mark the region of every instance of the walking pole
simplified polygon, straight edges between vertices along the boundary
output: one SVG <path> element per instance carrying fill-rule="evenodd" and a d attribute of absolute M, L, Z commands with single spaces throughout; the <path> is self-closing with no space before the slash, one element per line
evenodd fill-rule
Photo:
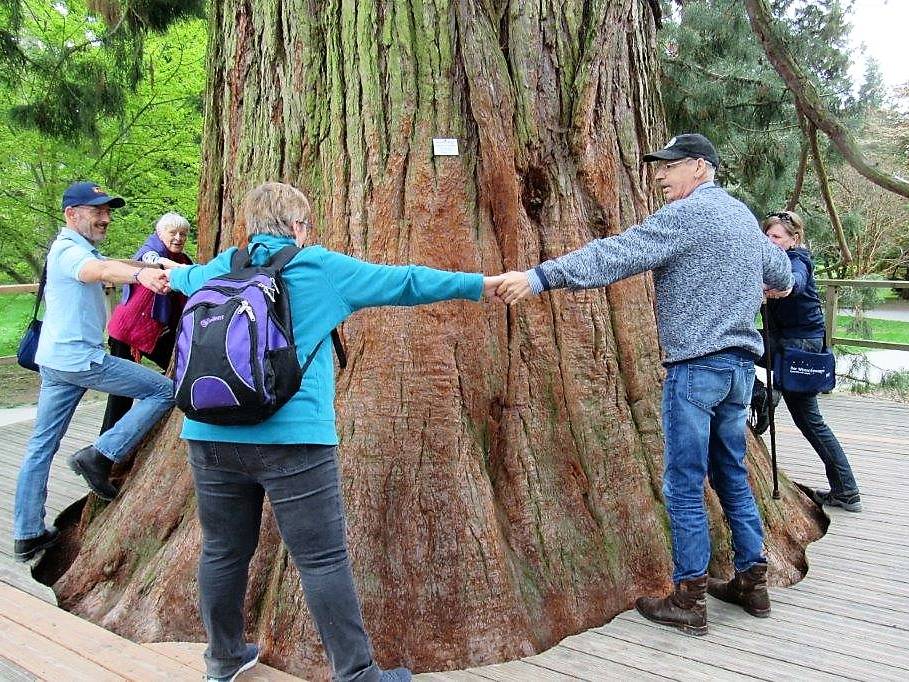
<path fill-rule="evenodd" d="M 773 393 L 772 353 L 769 338 L 769 328 L 770 322 L 766 301 L 761 307 L 761 311 L 763 322 L 762 331 L 765 350 L 765 360 L 767 381 L 766 385 L 767 403 L 769 422 L 770 443 L 773 481 L 773 489 L 772 494 L 773 500 L 782 498 L 779 491 L 778 478 L 776 444 Z"/>

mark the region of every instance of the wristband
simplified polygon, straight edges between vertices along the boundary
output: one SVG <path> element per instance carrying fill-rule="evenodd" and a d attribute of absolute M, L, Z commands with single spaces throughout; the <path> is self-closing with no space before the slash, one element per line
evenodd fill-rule
<path fill-rule="evenodd" d="M 133 279 L 137 282 L 139 282 L 139 273 L 145 268 L 138 268 L 133 274 Z"/>

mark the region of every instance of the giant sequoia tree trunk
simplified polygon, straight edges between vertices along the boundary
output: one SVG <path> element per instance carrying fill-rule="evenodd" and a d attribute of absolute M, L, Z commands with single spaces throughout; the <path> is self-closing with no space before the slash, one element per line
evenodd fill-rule
<path fill-rule="evenodd" d="M 663 140 L 652 8 L 643 0 L 508 2 L 425 0 L 227 0 L 213 3 L 199 223 L 201 257 L 239 240 L 235 217 L 242 193 L 264 180 L 282 180 L 302 187 L 314 201 L 318 241 L 363 259 L 492 273 L 529 266 L 629 225 L 653 210 L 653 197 L 641 154 Z M 506 660 L 546 649 L 565 636 L 601 624 L 629 606 L 635 594 L 669 585 L 670 539 L 661 498 L 660 365 L 649 276 L 641 275 L 599 291 L 551 293 L 513 307 L 465 302 L 363 311 L 346 323 L 350 364 L 338 377 L 337 408 L 352 560 L 379 662 L 439 670 Z M 55 587 L 63 605 L 129 637 L 145 640 L 205 638 L 195 607 L 195 569 L 200 533 L 176 414 L 142 447 L 120 499 L 83 513 L 81 549 Z M 266 662 L 310 677 L 324 674 L 325 664 L 292 567 L 267 513 L 247 601 L 249 637 L 263 643 Z M 752 478 L 769 531 L 768 548 L 775 582 L 792 583 L 804 570 L 803 545 L 818 534 L 817 519 L 803 496 L 785 481 L 782 501 L 771 501 L 767 457 L 752 443 Z M 728 569 L 730 548 L 718 507 L 711 497 L 716 569 Z M 432 137 L 458 137 L 460 156 L 433 157 Z"/>

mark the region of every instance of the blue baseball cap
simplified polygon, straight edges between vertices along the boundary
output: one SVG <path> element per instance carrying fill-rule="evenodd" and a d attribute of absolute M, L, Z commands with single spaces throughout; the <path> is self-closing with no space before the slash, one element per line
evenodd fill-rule
<path fill-rule="evenodd" d="M 75 206 L 90 206 L 107 205 L 113 208 L 120 208 L 124 206 L 125 202 L 123 198 L 108 195 L 103 189 L 94 182 L 82 181 L 73 183 L 63 192 L 62 207 L 64 210 L 68 207 Z"/>

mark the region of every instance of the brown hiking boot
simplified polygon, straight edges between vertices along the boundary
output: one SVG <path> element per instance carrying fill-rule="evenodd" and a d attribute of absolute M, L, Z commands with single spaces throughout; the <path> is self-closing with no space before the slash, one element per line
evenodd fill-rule
<path fill-rule="evenodd" d="M 729 581 L 724 581 L 714 578 L 709 578 L 707 590 L 710 595 L 725 602 L 741 606 L 748 613 L 756 617 L 768 617 L 771 610 L 766 578 L 767 564 L 756 564 L 744 572 L 736 572 L 735 577 Z"/>
<path fill-rule="evenodd" d="M 706 604 L 707 575 L 679 582 L 672 593 L 665 598 L 651 597 L 641 597 L 636 600 L 635 605 L 638 612 L 648 620 L 661 624 L 675 627 L 688 634 L 703 635 L 707 633 Z"/>

